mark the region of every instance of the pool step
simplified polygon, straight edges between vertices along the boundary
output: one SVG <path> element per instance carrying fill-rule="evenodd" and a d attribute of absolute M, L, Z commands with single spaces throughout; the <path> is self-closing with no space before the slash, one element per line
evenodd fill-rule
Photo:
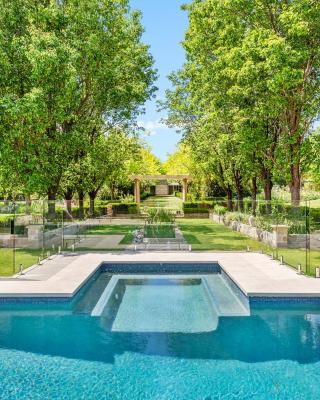
<path fill-rule="evenodd" d="M 105 288 L 97 303 L 96 304 L 91 313 L 91 316 L 101 316 L 107 304 L 114 289 L 118 282 L 118 278 L 117 276 L 113 276 L 108 284 Z"/>
<path fill-rule="evenodd" d="M 214 305 L 216 309 L 219 316 L 250 316 L 250 311 L 249 306 L 247 306 L 240 300 L 221 274 L 214 274 L 212 275 L 208 275 L 204 277 L 203 282 Z"/>
<path fill-rule="evenodd" d="M 92 309 L 94 308 L 110 280 L 110 275 L 102 274 L 92 284 L 88 289 L 83 297 L 79 301 L 74 308 L 74 313 L 91 313 Z"/>

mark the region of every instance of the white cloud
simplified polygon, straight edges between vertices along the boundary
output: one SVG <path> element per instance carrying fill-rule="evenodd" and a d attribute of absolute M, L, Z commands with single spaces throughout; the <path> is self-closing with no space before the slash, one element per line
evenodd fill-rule
<path fill-rule="evenodd" d="M 158 120 L 159 121 L 138 121 L 138 127 L 145 129 L 146 133 L 152 136 L 156 135 L 158 130 L 167 129 L 167 126 Z"/>

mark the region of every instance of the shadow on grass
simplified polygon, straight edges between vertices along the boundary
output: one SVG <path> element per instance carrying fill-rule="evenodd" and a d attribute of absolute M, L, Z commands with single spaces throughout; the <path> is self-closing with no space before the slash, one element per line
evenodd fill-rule
<path fill-rule="evenodd" d="M 188 244 L 199 244 L 199 245 L 203 243 L 194 235 L 186 233 L 187 234 L 184 234 L 185 239 L 187 240 Z"/>

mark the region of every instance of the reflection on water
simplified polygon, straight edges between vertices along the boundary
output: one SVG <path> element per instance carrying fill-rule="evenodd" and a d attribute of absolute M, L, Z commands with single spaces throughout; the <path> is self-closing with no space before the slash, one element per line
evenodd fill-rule
<path fill-rule="evenodd" d="M 175 357 L 188 359 L 237 360 L 249 363 L 256 362 L 278 360 L 292 360 L 301 363 L 309 363 L 320 361 L 320 313 L 317 307 L 308 306 L 307 308 L 288 306 L 288 309 L 274 306 L 264 308 L 260 307 L 253 309 L 251 317 L 220 317 L 217 329 L 211 332 L 187 333 L 141 333 L 113 332 L 106 329 L 100 318 L 93 318 L 86 314 L 75 314 L 71 311 L 43 307 L 37 310 L 35 306 L 31 307 L 29 311 L 30 316 L 26 316 L 26 306 L 15 306 L 12 312 L 8 310 L 0 311 L 0 344 L 2 348 L 15 349 L 37 353 L 112 363 L 115 356 L 127 352 L 132 352 L 151 355 Z"/>
<path fill-rule="evenodd" d="M 253 309 L 251 317 L 220 317 L 217 329 L 211 332 L 187 333 L 137 333 L 113 332 L 105 328 L 102 318 L 93 318 L 87 313 L 80 314 L 84 309 L 81 299 L 70 308 L 66 306 L 5 306 L 0 313 L 0 399 L 74 399 L 147 400 L 162 399 L 166 400 L 241 399 L 268 400 L 272 399 L 289 400 L 319 399 L 320 359 L 319 311 L 317 307 L 269 306 L 258 306 Z"/>

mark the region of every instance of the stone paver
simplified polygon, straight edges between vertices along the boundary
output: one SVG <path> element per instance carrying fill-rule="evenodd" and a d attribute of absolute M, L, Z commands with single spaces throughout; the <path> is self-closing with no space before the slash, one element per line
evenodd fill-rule
<path fill-rule="evenodd" d="M 64 260 L 59 264 L 59 259 L 49 261 L 44 265 L 32 270 L 22 277 L 3 280 L 0 281 L 0 297 L 18 296 L 33 297 L 38 296 L 71 297 L 90 277 L 98 268 L 102 261 L 115 263 L 138 262 L 218 262 L 225 271 L 244 292 L 249 296 L 304 297 L 320 297 L 320 279 L 317 279 L 299 275 L 293 270 L 269 258 L 265 255 L 256 253 L 247 253 L 171 252 L 132 252 L 110 253 L 91 253 L 81 254 L 69 258 L 68 263 Z M 47 273 L 43 273 L 39 268 L 48 268 Z M 28 276 L 33 276 L 31 281 Z"/>

